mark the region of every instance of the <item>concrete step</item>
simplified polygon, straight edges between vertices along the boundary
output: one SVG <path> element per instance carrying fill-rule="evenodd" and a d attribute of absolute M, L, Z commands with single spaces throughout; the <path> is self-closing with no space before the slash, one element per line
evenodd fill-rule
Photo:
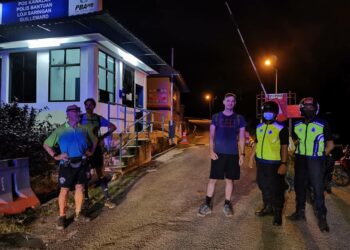
<path fill-rule="evenodd" d="M 128 166 L 126 165 L 122 163 L 123 164 L 114 165 L 110 165 L 104 168 L 117 169 L 122 168 Z"/>
<path fill-rule="evenodd" d="M 131 158 L 135 157 L 135 155 L 122 155 L 121 158 Z"/>
<path fill-rule="evenodd" d="M 150 141 L 150 139 L 148 138 L 138 138 L 137 140 L 140 141 Z M 135 140 L 136 142 L 136 139 L 136 138 L 132 140 Z"/>
<path fill-rule="evenodd" d="M 108 173 L 113 173 L 120 172 L 123 168 L 127 167 L 126 165 L 122 164 L 118 165 L 111 165 L 104 168 L 104 171 Z"/>
<path fill-rule="evenodd" d="M 139 148 L 142 146 L 136 145 L 130 145 L 126 146 L 126 148 Z"/>

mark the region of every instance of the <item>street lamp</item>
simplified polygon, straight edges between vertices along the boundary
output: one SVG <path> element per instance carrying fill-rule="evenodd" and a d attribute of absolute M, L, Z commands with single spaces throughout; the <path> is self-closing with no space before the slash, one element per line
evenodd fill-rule
<path fill-rule="evenodd" d="M 275 94 L 279 93 L 278 92 L 278 77 L 277 60 L 277 56 L 273 55 L 273 56 L 270 57 L 272 58 L 266 58 L 264 62 L 264 65 L 267 67 L 273 67 L 275 71 Z"/>
<path fill-rule="evenodd" d="M 209 111 L 209 121 L 211 118 L 211 98 L 212 98 L 210 94 L 206 94 L 205 97 L 206 101 L 208 101 Z"/>

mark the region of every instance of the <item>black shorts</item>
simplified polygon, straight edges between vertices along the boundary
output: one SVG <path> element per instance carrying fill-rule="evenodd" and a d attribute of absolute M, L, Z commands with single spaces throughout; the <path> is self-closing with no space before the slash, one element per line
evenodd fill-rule
<path fill-rule="evenodd" d="M 103 160 L 104 162 L 103 154 L 103 150 L 101 146 L 99 145 L 97 145 L 97 146 L 94 153 L 91 157 L 90 160 L 91 164 L 91 168 L 102 168 L 104 163 Z"/>
<path fill-rule="evenodd" d="M 240 179 L 240 172 L 239 159 L 238 155 L 237 155 L 218 154 L 218 159 L 216 160 L 211 160 L 211 164 L 210 179 L 227 179 L 236 180 Z"/>
<path fill-rule="evenodd" d="M 67 188 L 74 189 L 75 185 L 80 184 L 84 185 L 87 181 L 87 176 L 86 167 L 83 165 L 77 168 L 73 168 L 69 166 L 60 165 L 59 170 L 58 182 L 61 188 Z"/>

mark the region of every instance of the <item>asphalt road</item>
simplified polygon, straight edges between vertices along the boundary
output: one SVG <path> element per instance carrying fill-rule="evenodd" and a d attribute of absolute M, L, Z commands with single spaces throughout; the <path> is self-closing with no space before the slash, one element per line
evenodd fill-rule
<path fill-rule="evenodd" d="M 350 243 L 350 187 L 340 188 L 333 188 L 333 194 L 326 196 L 330 233 L 321 233 L 318 228 L 316 219 L 313 214 L 311 206 L 307 205 L 306 212 L 307 222 L 293 223 L 284 218 L 282 227 L 272 226 L 272 217 L 259 218 L 254 215 L 255 208 L 261 204 L 261 196 L 255 182 L 255 168 L 241 167 L 241 179 L 235 183 L 235 189 L 233 198 L 234 216 L 226 219 L 222 211 L 224 200 L 224 181 L 218 182 L 214 198 L 214 206 L 212 215 L 202 218 L 197 216 L 198 207 L 204 200 L 210 165 L 207 133 L 199 132 L 199 134 L 190 136 L 190 145 L 181 145 L 156 159 L 157 167 L 150 170 L 134 184 L 120 204 L 114 210 L 105 210 L 89 223 L 77 226 L 72 224 L 63 232 L 56 233 L 55 240 L 47 241 L 47 248 L 52 249 L 241 249 L 349 249 Z M 286 205 L 284 211 L 284 215 L 292 213 L 294 209 L 294 192 L 286 193 Z"/>

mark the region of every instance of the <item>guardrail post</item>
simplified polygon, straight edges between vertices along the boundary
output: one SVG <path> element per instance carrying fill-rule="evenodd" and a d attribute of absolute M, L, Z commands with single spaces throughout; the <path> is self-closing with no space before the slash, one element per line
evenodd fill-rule
<path fill-rule="evenodd" d="M 133 119 L 134 123 L 133 121 L 134 127 L 134 131 L 136 131 L 136 120 L 137 122 L 136 115 L 136 107 L 134 107 L 133 110 Z"/>
<path fill-rule="evenodd" d="M 124 106 L 124 132 L 126 129 L 126 112 L 127 108 L 128 107 Z"/>
<path fill-rule="evenodd" d="M 122 151 L 123 141 L 123 135 L 124 134 L 120 133 L 120 138 L 118 139 L 120 139 L 119 154 L 119 163 L 122 164 L 122 153 L 123 149 Z"/>
<path fill-rule="evenodd" d="M 151 115 L 150 118 L 150 128 L 151 132 L 153 132 L 154 120 L 154 113 L 153 112 L 149 114 Z"/>
<path fill-rule="evenodd" d="M 147 124 L 148 138 L 151 139 L 150 135 L 152 127 L 151 129 L 151 117 L 152 113 L 151 112 L 147 114 Z"/>

